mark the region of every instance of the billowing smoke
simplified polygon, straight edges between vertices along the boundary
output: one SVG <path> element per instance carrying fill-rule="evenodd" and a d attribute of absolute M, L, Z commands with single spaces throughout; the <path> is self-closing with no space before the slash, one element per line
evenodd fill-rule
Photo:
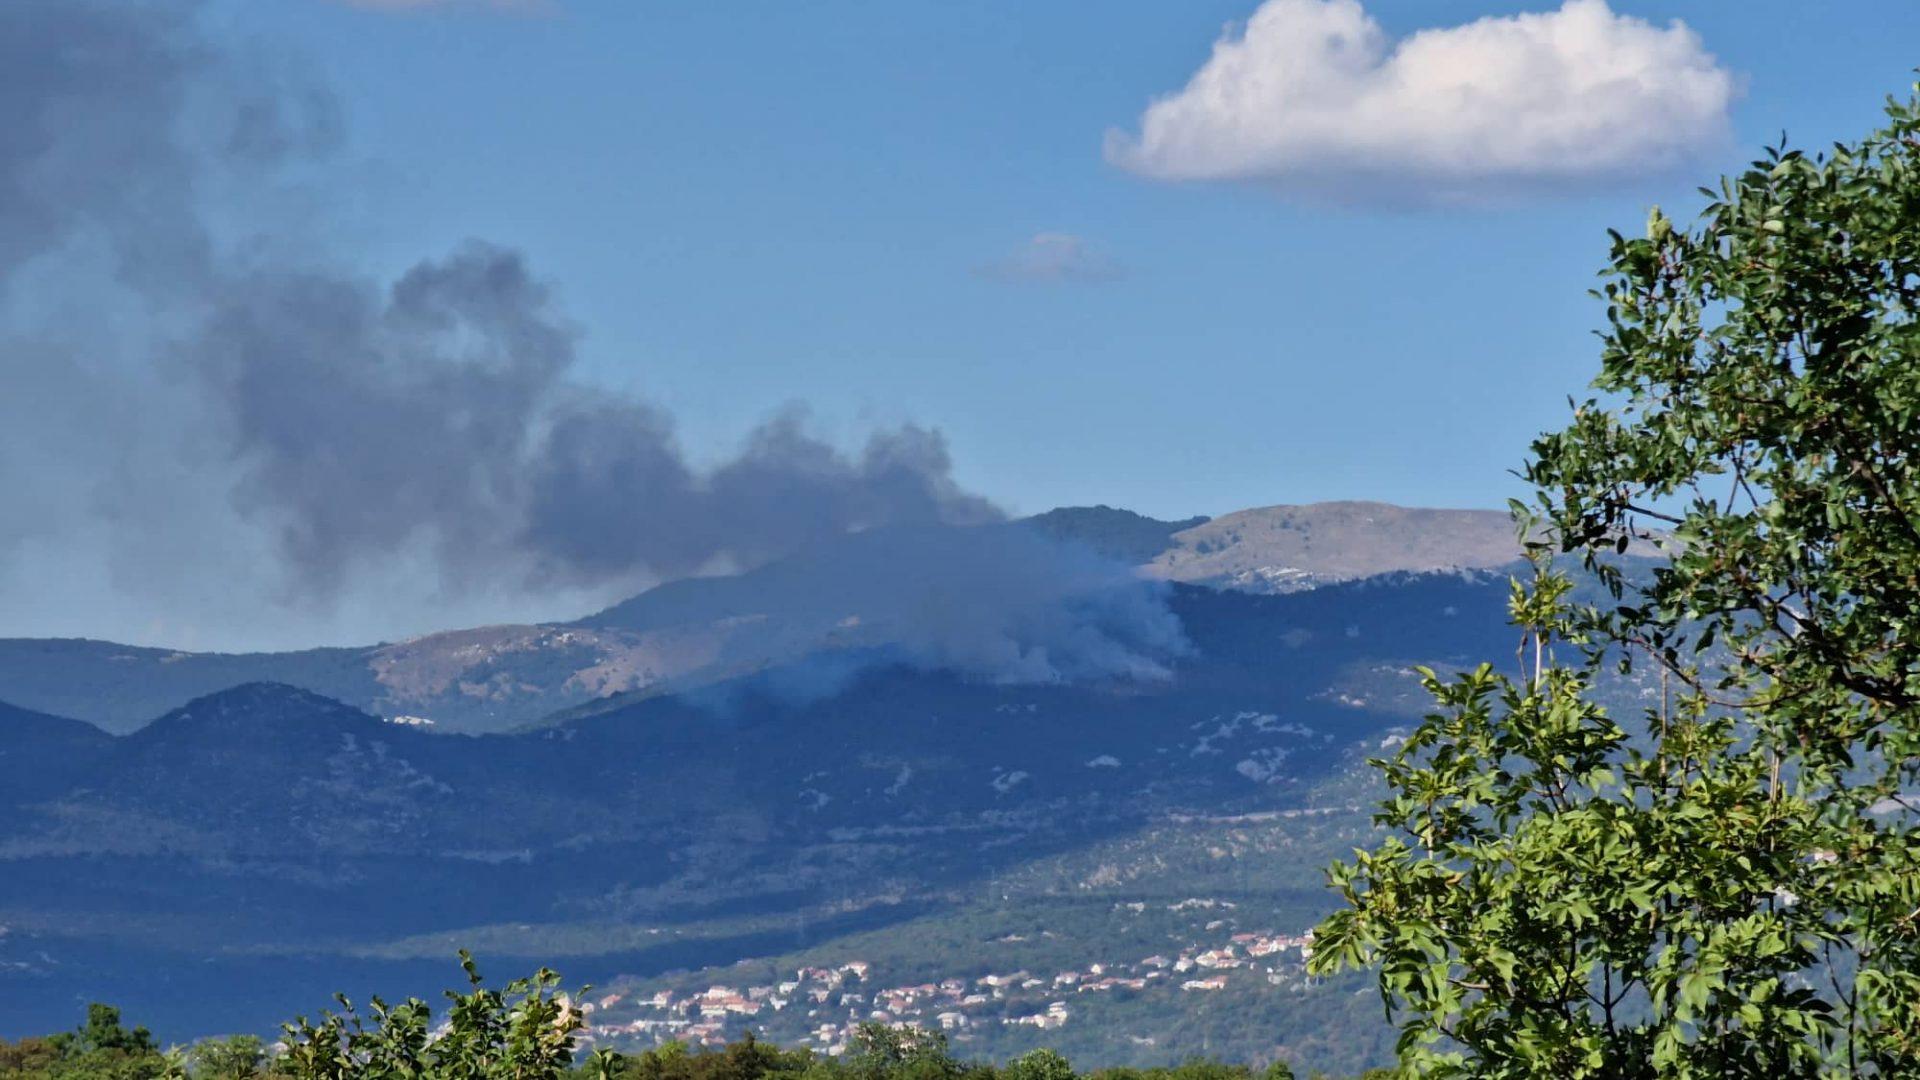
<path fill-rule="evenodd" d="M 1155 681 L 1169 676 L 1168 661 L 1191 651 L 1182 626 L 1166 604 L 1166 583 L 1143 581 L 1128 568 L 1080 544 L 1058 541 L 1020 523 L 985 526 L 903 526 L 874 529 L 807 549 L 713 589 L 649 592 L 585 620 L 588 625 L 653 631 L 676 626 L 728 624 L 731 631 L 720 666 L 741 669 L 776 660 L 764 678 L 767 688 L 785 699 L 827 693 L 877 660 L 925 669 L 947 670 L 1000 683 L 1052 683 L 1112 677 Z"/>
<path fill-rule="evenodd" d="M 825 537 L 893 524 L 972 523 L 996 519 L 994 507 L 957 489 L 940 435 L 912 427 L 875 434 L 861 455 L 850 457 L 803 432 L 795 415 L 782 415 L 755 431 L 741 456 L 705 474 L 692 469 L 675 443 L 670 419 L 643 402 L 596 392 L 570 381 L 575 337 L 519 254 L 475 242 L 446 258 L 420 263 L 384 292 L 338 276 L 273 270 L 231 282 L 203 326 L 178 350 L 229 420 L 241 511 L 274 524 L 283 554 L 304 585 L 323 594 L 338 589 L 357 564 L 422 537 L 432 542 L 437 567 L 455 584 L 507 570 L 568 584 L 631 580 L 637 572 L 671 578 L 704 570 L 753 566 Z"/>
<path fill-rule="evenodd" d="M 194 216 L 179 213 L 188 200 L 194 170 L 175 139 L 175 121 L 185 109 L 187 88 L 206 63 L 182 45 L 180 13 L 151 8 L 105 9 L 87 5 L 30 0 L 0 8 L 0 103 L 5 103 L 7 120 L 0 128 L 0 288 L 10 284 L 23 265 L 90 228 L 111 247 L 113 270 L 155 284 L 167 269 L 195 275 L 205 258 L 205 242 Z"/>
<path fill-rule="evenodd" d="M 602 602 L 660 579 L 749 569 L 851 535 L 946 536 L 945 527 L 995 523 L 1001 511 L 956 485 L 943 437 L 922 427 L 881 430 L 851 453 L 809 434 L 798 409 L 780 413 L 751 433 L 736 457 L 710 469 L 691 465 L 658 407 L 582 382 L 575 373 L 579 332 L 521 253 L 476 240 L 381 283 L 328 244 L 308 215 L 327 156 L 342 140 L 340 111 L 324 88 L 264 72 L 294 70 L 217 47 L 185 4 L 73 0 L 9 0 L 0 10 L 0 363 L 9 391 L 0 407 L 1 634 L 91 633 L 203 646 L 279 647 L 376 627 L 386 637 L 481 618 L 552 616 L 551 605 Z M 857 559 L 837 566 L 847 592 L 886 598 L 878 618 L 921 660 L 1014 679 L 1152 673 L 1179 635 L 1152 592 L 1024 541 L 985 560 L 930 540 L 886 553 L 888 587 L 875 592 Z"/>

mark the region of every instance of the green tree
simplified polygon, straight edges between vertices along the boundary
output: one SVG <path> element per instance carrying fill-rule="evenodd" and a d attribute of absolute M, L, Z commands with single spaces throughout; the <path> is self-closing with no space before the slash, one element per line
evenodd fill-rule
<path fill-rule="evenodd" d="M 749 1031 L 720 1049 L 703 1048 L 691 1053 L 683 1043 L 671 1041 L 639 1054 L 629 1056 L 597 1051 L 588 1062 L 583 1074 L 593 1080 L 606 1080 L 617 1077 L 632 1080 L 766 1080 L 770 1078 L 797 1078 L 820 1068 L 822 1063 L 806 1050 L 786 1050 L 773 1043 L 764 1042 Z"/>
<path fill-rule="evenodd" d="M 1577 407 L 1570 427 L 1537 441 L 1529 468 L 1542 529 L 1518 506 L 1537 564 L 1533 581 L 1515 587 L 1513 615 L 1524 636 L 1519 671 L 1424 677 L 1439 707 L 1380 769 L 1391 793 L 1377 818 L 1390 837 L 1331 872 L 1346 905 L 1316 931 L 1315 971 L 1376 964 L 1406 1070 L 1421 1074 L 1496 1077 L 1920 1076 L 1920 640 L 1920 104 L 1890 100 L 1886 127 L 1821 156 L 1780 148 L 1705 194 L 1711 202 L 1690 229 L 1654 210 L 1643 238 L 1615 237 L 1602 290 L 1609 311 L 1595 396 Z M 1595 683 L 1613 669 L 1655 701 L 1633 723 L 1600 706 Z M 1569 580 L 1548 565 L 1543 534 L 1607 587 L 1606 603 L 1574 604 Z M 1661 564 L 1636 572 L 1633 553 L 1651 542 L 1665 549 Z"/>
<path fill-rule="evenodd" d="M 1285 1060 L 1276 1059 L 1267 1066 L 1261 1073 L 1261 1080 L 1295 1080 L 1295 1073 Z"/>
<path fill-rule="evenodd" d="M 851 1039 L 852 1051 L 845 1060 L 846 1072 L 856 1080 L 952 1080 L 971 1070 L 952 1056 L 945 1032 L 866 1021 L 858 1027 Z"/>
<path fill-rule="evenodd" d="M 88 1007 L 85 1023 L 72 1031 L 10 1045 L 0 1042 L 0 1078 L 31 1080 L 160 1080 L 168 1071 L 168 1062 L 145 1027 L 126 1028 L 118 1008 L 96 1002 Z"/>
<path fill-rule="evenodd" d="M 50 1039 L 35 1037 L 12 1042 L 0 1038 L 0 1080 L 23 1080 L 28 1077 L 40 1077 L 48 1075 L 61 1056 L 59 1050 Z"/>
<path fill-rule="evenodd" d="M 285 1049 L 273 1063 L 276 1072 L 296 1080 L 344 1080 L 365 1077 L 446 1078 L 450 1080 L 551 1080 L 570 1068 L 583 1016 L 558 990 L 559 976 L 547 969 L 498 989 L 486 988 L 470 954 L 459 954 L 470 986 L 465 994 L 448 991 L 449 1006 L 441 1029 L 431 1030 L 432 1010 L 418 998 L 393 1006 L 373 997 L 368 1015 L 362 1016 L 344 996 L 338 997 L 342 1012 L 326 1014 L 318 1025 L 301 1018 L 285 1026 Z"/>
<path fill-rule="evenodd" d="M 1054 1050 L 1042 1048 L 1032 1051 L 1013 1060 L 1002 1071 L 1005 1080 L 1076 1080 L 1076 1075 L 1068 1060 Z"/>
<path fill-rule="evenodd" d="M 89 1005 L 85 1022 L 73 1032 L 54 1035 L 51 1040 L 64 1054 L 79 1055 L 101 1051 L 138 1055 L 155 1052 L 157 1047 L 149 1031 L 144 1027 L 127 1028 L 123 1025 L 121 1010 L 111 1005 L 97 1002 Z"/>
<path fill-rule="evenodd" d="M 267 1054 L 261 1038 L 251 1035 L 240 1035 L 223 1038 L 204 1039 L 195 1044 L 187 1055 L 191 1075 L 196 1080 L 250 1080 L 260 1074 L 267 1063 Z"/>

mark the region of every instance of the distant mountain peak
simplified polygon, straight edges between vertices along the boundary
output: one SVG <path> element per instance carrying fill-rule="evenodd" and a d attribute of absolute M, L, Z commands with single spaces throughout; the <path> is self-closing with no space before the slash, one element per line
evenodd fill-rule
<path fill-rule="evenodd" d="M 347 707 L 336 700 L 297 686 L 272 680 L 257 680 L 242 683 L 192 699 L 182 710 L 206 708 L 253 708 L 264 704 L 295 703 L 317 708 L 343 709 Z"/>
<path fill-rule="evenodd" d="M 227 729 L 255 731 L 265 727 L 339 727 L 382 723 L 379 719 L 349 705 L 302 688 L 278 682 L 249 682 L 201 696 L 157 719 L 141 733 L 178 731 L 184 729 Z"/>
<path fill-rule="evenodd" d="M 1255 592 L 1286 592 L 1386 573 L 1495 568 L 1510 564 L 1522 556 L 1511 518 L 1505 511 L 1414 508 L 1379 502 L 1353 500 L 1255 508 L 1224 515 L 1175 534 L 1169 546 L 1146 563 L 1149 574 L 1163 579 Z"/>
<path fill-rule="evenodd" d="M 1061 507 L 1023 519 L 1019 523 L 1059 540 L 1081 543 L 1108 557 L 1133 565 L 1146 563 L 1167 549 L 1175 534 L 1206 523 L 1209 519 L 1203 516 L 1174 521 L 1159 520 L 1128 510 L 1100 504 L 1095 506 Z"/>

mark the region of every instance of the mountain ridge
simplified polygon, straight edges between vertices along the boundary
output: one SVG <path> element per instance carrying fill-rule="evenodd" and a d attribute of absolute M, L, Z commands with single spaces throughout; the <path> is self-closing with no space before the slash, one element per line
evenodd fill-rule
<path fill-rule="evenodd" d="M 607 698 L 658 695 L 722 682 L 820 650 L 885 646 L 894 630 L 859 607 L 884 605 L 895 588 L 873 588 L 853 599 L 834 583 L 861 574 L 867 551 L 881 545 L 878 535 L 852 537 L 740 575 L 671 581 L 569 623 L 499 625 L 447 630 L 359 648 L 338 646 L 283 653 L 211 654 L 82 639 L 0 639 L 0 699 L 124 732 L 194 697 L 251 681 L 276 681 L 302 687 L 384 717 L 423 717 L 442 733 L 479 733 L 512 729 Z M 1064 507 L 966 536 L 988 537 L 1023 528 L 1100 557 L 1131 563 L 1156 580 L 1254 592 L 1288 592 L 1396 570 L 1499 567 L 1519 556 L 1504 512 L 1421 510 L 1376 503 L 1345 502 L 1256 508 L 1216 517 L 1163 521 L 1108 506 Z M 976 545 L 954 541 L 956 552 Z"/>
<path fill-rule="evenodd" d="M 1339 501 L 1297 505 L 1284 504 L 1235 511 L 1171 535 L 1168 547 L 1145 562 L 1145 573 L 1167 580 L 1257 592 L 1283 592 L 1399 571 L 1487 570 L 1513 564 L 1523 553 L 1510 515 L 1506 511 L 1417 508 L 1370 501 Z"/>

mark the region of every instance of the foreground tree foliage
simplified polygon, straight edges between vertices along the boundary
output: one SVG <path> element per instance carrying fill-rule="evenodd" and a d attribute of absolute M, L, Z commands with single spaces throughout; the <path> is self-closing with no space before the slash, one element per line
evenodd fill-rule
<path fill-rule="evenodd" d="M 76 1080 L 98 1077 L 114 1080 L 142 1080 L 159 1074 L 153 1070 L 166 1064 L 147 1029 L 124 1027 L 119 1010 L 101 1003 L 89 1006 L 84 1024 L 74 1031 L 10 1044 L 0 1041 L 0 1077 L 45 1077 L 51 1080 Z"/>
<path fill-rule="evenodd" d="M 571 1064 L 583 1016 L 567 997 L 558 993 L 559 975 L 544 968 L 528 979 L 518 980 L 499 990 L 486 988 L 471 956 L 462 951 L 461 964 L 470 984 L 466 994 L 450 992 L 444 1023 L 435 1029 L 430 1006 L 418 998 L 393 1006 L 376 997 L 369 1002 L 369 1016 L 362 1017 L 344 995 L 336 998 L 343 1011 L 326 1015 L 317 1026 L 303 1017 L 286 1026 L 282 1052 L 272 1061 L 272 1072 L 299 1080 L 347 1080 L 358 1077 L 500 1078 L 504 1080 L 537 1080 L 557 1076 Z"/>
<path fill-rule="evenodd" d="M 1392 794 L 1377 817 L 1391 838 L 1331 872 L 1346 905 L 1316 931 L 1315 969 L 1376 965 L 1407 1073 L 1469 1077 L 1920 1077 L 1920 386 L 1920 105 L 1890 101 L 1887 127 L 1819 157 L 1781 148 L 1706 194 L 1712 202 L 1691 230 L 1654 211 L 1643 239 L 1615 238 L 1603 292 L 1609 312 L 1597 397 L 1577 407 L 1570 427 L 1537 442 L 1527 476 L 1537 489 L 1537 518 L 1515 505 L 1535 552 L 1535 579 L 1515 587 L 1511 611 L 1525 638 L 1515 675 L 1484 667 L 1449 680 L 1423 673 L 1439 707 L 1380 768 Z M 1652 699 L 1641 717 L 1618 719 L 1595 703 L 1594 682 L 1616 666 Z M 1551 537 L 1606 586 L 1609 603 L 1577 604 L 1539 537 Z M 1649 572 L 1632 568 L 1632 553 L 1654 544 L 1666 557 Z"/>
<path fill-rule="evenodd" d="M 344 1080 L 350 1078 L 414 1080 L 544 1080 L 570 1075 L 583 1018 L 568 996 L 557 992 L 559 977 L 547 969 L 498 989 L 486 988 L 470 955 L 460 954 L 469 985 L 465 993 L 448 992 L 449 1004 L 437 1022 L 428 1003 L 415 998 L 394 1006 L 374 997 L 364 1014 L 341 995 L 339 1013 L 328 1012 L 316 1024 L 301 1016 L 283 1027 L 283 1040 L 272 1048 L 252 1034 L 203 1040 L 193 1046 L 162 1051 L 145 1028 L 125 1029 L 117 1009 L 103 1004 L 90 1005 L 85 1024 L 75 1031 L 11 1044 L 0 1039 L 0 1080 L 256 1080 Z"/>
<path fill-rule="evenodd" d="M 145 1028 L 127 1029 L 112 1006 L 91 1005 L 85 1025 L 73 1032 L 9 1043 L 0 1039 L 0 1080 L 443 1080 L 1083 1080 L 1296 1080 L 1286 1063 L 1275 1061 L 1262 1070 L 1201 1060 L 1165 1068 L 1104 1070 L 1082 1074 L 1052 1050 L 1036 1050 L 1001 1067 L 956 1059 L 943 1033 L 874 1023 L 862 1025 L 847 1056 L 835 1058 L 761 1042 L 749 1032 L 725 1047 L 692 1049 L 672 1042 L 635 1055 L 601 1049 L 579 1054 L 584 1015 L 558 987 L 558 976 L 546 970 L 497 990 L 485 988 L 471 958 L 462 953 L 468 991 L 448 994 L 449 1006 L 438 1020 L 419 998 L 394 1006 L 373 998 L 363 1013 L 341 996 L 340 1010 L 312 1023 L 302 1018 L 284 1026 L 283 1042 L 271 1048 L 252 1035 L 213 1039 L 162 1053 Z"/>

